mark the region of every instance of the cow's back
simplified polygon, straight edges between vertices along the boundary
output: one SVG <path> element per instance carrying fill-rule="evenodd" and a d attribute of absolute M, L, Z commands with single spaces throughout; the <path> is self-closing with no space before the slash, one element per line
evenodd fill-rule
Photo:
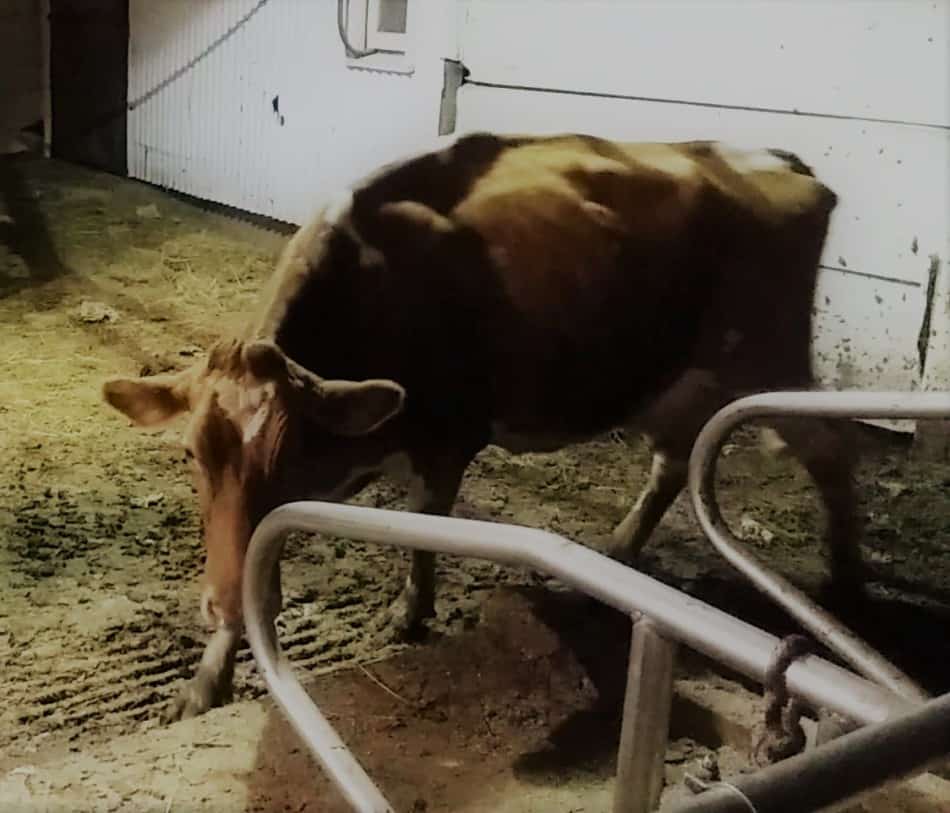
<path fill-rule="evenodd" d="M 810 379 L 808 353 L 815 274 L 833 197 L 801 164 L 773 152 L 743 152 L 709 144 L 617 144 L 587 137 L 568 136 L 520 142 L 500 155 L 451 213 L 455 220 L 474 229 L 483 239 L 510 308 L 493 330 L 497 408 L 513 426 L 536 424 L 543 413 L 559 412 L 549 431 L 582 434 L 620 420 L 645 405 L 690 366 L 720 370 L 739 387 L 765 388 L 773 371 L 776 385 L 806 385 Z"/>
<path fill-rule="evenodd" d="M 280 343 L 318 374 L 341 377 L 391 377 L 406 385 L 410 403 L 427 420 L 482 417 L 513 428 L 556 436 L 584 436 L 620 421 L 647 404 L 690 366 L 735 372 L 737 386 L 758 374 L 764 356 L 773 353 L 769 384 L 803 384 L 810 380 L 807 345 L 817 262 L 834 198 L 796 159 L 778 153 L 728 150 L 712 143 L 622 144 L 584 136 L 506 138 L 482 135 L 460 139 L 453 147 L 388 168 L 357 189 L 340 219 L 300 240 L 294 283 L 280 288 L 283 301 L 271 306 Z"/>

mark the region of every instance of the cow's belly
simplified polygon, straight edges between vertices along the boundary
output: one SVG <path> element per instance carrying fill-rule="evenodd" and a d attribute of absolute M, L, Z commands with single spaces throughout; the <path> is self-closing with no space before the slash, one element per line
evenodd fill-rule
<path fill-rule="evenodd" d="M 672 359 L 664 366 L 625 366 L 616 362 L 618 353 L 598 353 L 576 358 L 561 356 L 561 362 L 548 365 L 535 359 L 512 366 L 505 378 L 496 382 L 490 430 L 491 442 L 515 453 L 552 451 L 570 444 L 584 442 L 618 427 L 637 427 L 651 411 L 652 406 L 683 374 L 684 366 L 679 359 Z"/>
<path fill-rule="evenodd" d="M 493 422 L 491 429 L 490 443 L 514 454 L 537 453 L 553 452 L 573 444 L 585 442 L 591 438 L 591 434 L 575 434 L 547 431 L 514 430 L 501 422 Z"/>
<path fill-rule="evenodd" d="M 609 418 L 592 412 L 584 416 L 546 416 L 547 420 L 538 416 L 536 420 L 519 420 L 508 422 L 502 419 L 493 421 L 491 425 L 490 443 L 514 454 L 555 452 L 567 446 L 586 442 L 615 428 L 622 427 L 629 430 L 646 429 L 644 405 L 648 407 L 649 403 L 645 405 L 641 403 Z"/>

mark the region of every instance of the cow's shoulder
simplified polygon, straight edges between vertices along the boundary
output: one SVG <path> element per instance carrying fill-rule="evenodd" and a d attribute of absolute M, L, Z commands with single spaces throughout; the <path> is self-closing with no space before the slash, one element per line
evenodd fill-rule
<path fill-rule="evenodd" d="M 431 150 L 390 163 L 354 184 L 352 196 L 352 215 L 358 227 L 362 226 L 388 204 L 410 201 L 427 207 L 440 214 L 447 215 L 459 201 L 465 198 L 474 183 L 487 172 L 503 153 L 515 148 L 527 139 L 516 136 L 504 136 L 487 133 L 473 133 L 461 137 L 441 149 Z"/>
<path fill-rule="evenodd" d="M 582 134 L 567 134 L 520 141 L 507 147 L 475 181 L 467 197 L 458 203 L 452 216 L 493 239 L 523 240 L 528 232 L 535 236 L 544 231 L 544 240 L 595 239 L 601 230 L 674 236 L 680 233 L 699 197 L 703 181 L 696 159 L 674 145 L 659 143 L 621 143 Z"/>

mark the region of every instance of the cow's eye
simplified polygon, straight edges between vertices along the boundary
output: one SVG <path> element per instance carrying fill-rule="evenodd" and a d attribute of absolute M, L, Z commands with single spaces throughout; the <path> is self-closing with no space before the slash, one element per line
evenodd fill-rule
<path fill-rule="evenodd" d="M 185 448 L 184 453 L 185 451 L 185 457 L 186 461 L 190 462 L 194 460 L 195 456 L 193 450 L 190 448 Z"/>

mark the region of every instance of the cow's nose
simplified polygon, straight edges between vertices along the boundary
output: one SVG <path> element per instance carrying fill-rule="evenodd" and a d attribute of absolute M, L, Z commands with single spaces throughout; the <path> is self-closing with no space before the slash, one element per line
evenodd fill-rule
<path fill-rule="evenodd" d="M 213 587 L 208 586 L 203 590 L 201 598 L 200 607 L 201 614 L 204 620 L 209 627 L 216 629 L 222 625 L 223 620 L 215 598 Z"/>

